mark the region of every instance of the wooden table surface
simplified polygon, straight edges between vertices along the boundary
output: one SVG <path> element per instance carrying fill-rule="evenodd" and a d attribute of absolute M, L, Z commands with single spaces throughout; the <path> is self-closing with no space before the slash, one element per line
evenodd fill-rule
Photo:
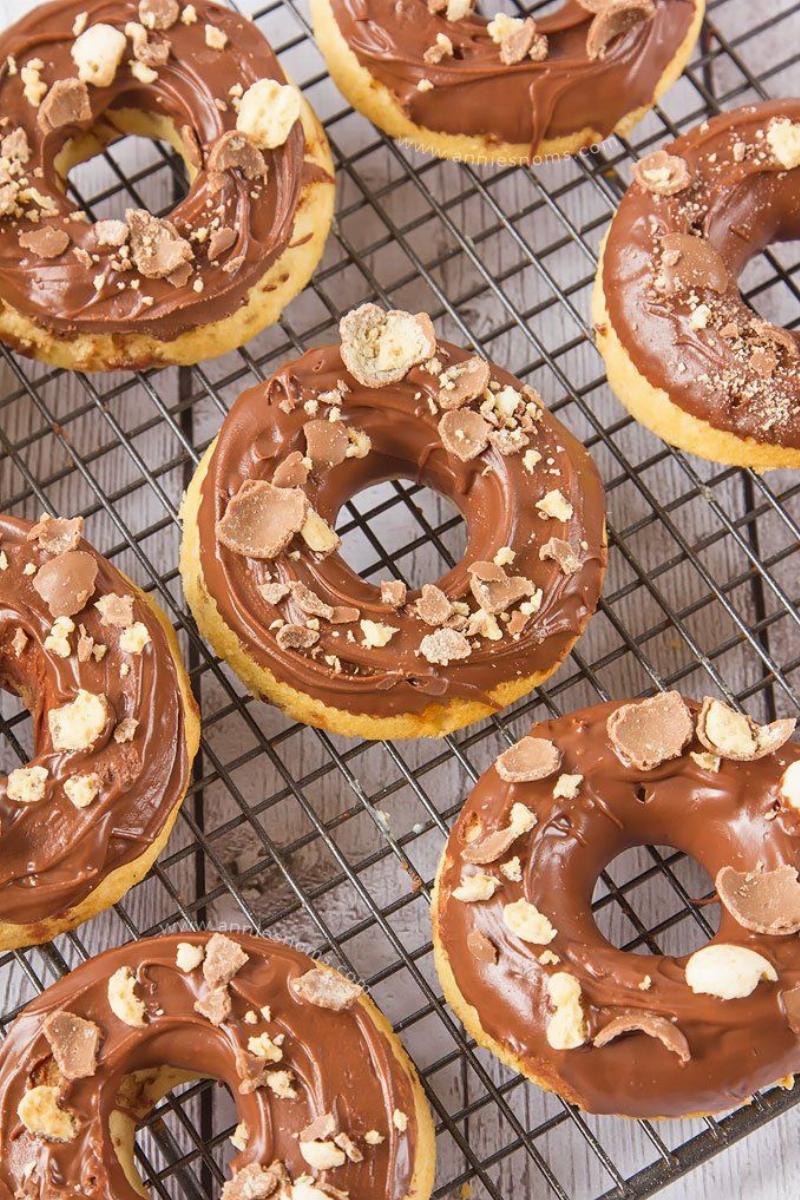
<path fill-rule="evenodd" d="M 290 72 L 325 119 L 339 167 L 339 218 L 314 287 L 290 307 L 281 326 L 258 337 L 248 351 L 188 372 L 162 371 L 145 382 L 122 375 L 73 378 L 15 358 L 0 359 L 0 493 L 3 508 L 33 517 L 46 501 L 56 512 L 87 512 L 89 536 L 182 620 L 185 612 L 175 570 L 178 541 L 177 510 L 191 467 L 237 393 L 302 344 L 329 339 L 336 315 L 370 294 L 432 312 L 442 333 L 481 344 L 489 356 L 534 383 L 567 424 L 588 442 L 607 483 L 612 547 L 605 606 L 546 694 L 558 711 L 668 682 L 692 692 L 736 695 L 756 717 L 796 712 L 798 485 L 791 475 L 760 479 L 674 454 L 628 420 L 608 391 L 585 326 L 594 252 L 613 207 L 616 179 L 628 177 L 627 146 L 612 139 L 602 148 L 620 173 L 603 176 L 591 160 L 507 171 L 429 163 L 385 142 L 338 97 L 302 24 L 305 11 L 286 2 L 258 19 Z M 447 1130 L 438 1138 L 441 1194 L 537 1199 L 552 1194 L 528 1150 L 515 1148 L 518 1121 L 569 1197 L 597 1197 L 616 1182 L 591 1145 L 594 1137 L 624 1178 L 652 1162 L 654 1147 L 636 1123 L 586 1117 L 582 1133 L 554 1099 L 516 1081 L 484 1055 L 463 1058 L 440 1005 L 428 948 L 427 896 L 444 835 L 475 775 L 546 706 L 538 702 L 440 745 L 357 746 L 291 726 L 276 712 L 254 702 L 238 705 L 239 685 L 192 641 L 191 664 L 207 725 L 201 774 L 158 872 L 131 894 L 124 905 L 24 961 L 44 983 L 83 955 L 177 918 L 251 924 L 316 949 L 337 938 L 347 965 L 368 982 L 422 1068 L 441 1112 L 453 1113 L 474 1162 Z M 634 134 L 640 152 L 703 116 L 711 92 L 728 108 L 767 95 L 797 94 L 799 17 L 788 0 L 715 0 L 709 11 L 722 40 L 706 45 L 708 71 L 693 70 Z M 387 486 L 355 501 L 344 547 L 350 562 L 385 578 L 390 557 L 414 584 L 435 579 L 463 544 L 463 528 L 447 503 L 427 492 L 410 498 Z M 794 1200 L 800 1190 L 800 1148 L 791 1110 L 666 1189 L 664 1196 L 697 1200 L 710 1194 L 754 1200 Z M 683 952 L 705 940 L 696 912 L 685 915 L 672 878 L 653 872 L 627 896 L 662 951 Z M 84 198 L 104 193 L 92 215 L 120 215 L 129 203 L 118 180 L 160 160 L 153 147 L 131 139 L 112 150 L 116 168 L 94 161 L 72 175 Z M 795 247 L 784 247 L 746 272 L 759 311 L 786 323 L 798 320 Z M 0 769 L 29 749 L 30 729 L 14 700 L 4 697 L 2 712 L 13 724 L 0 739 Z M 32 995 L 32 982 L 18 958 L 0 962 L 0 986 L 6 1012 Z M 162 213 L 172 203 L 172 175 L 163 168 L 137 181 L 136 201 Z M 647 948 L 617 903 L 598 915 L 607 937 Z M 654 865 L 645 849 L 611 865 L 617 886 Z M 709 890 L 698 864 L 677 861 L 673 872 L 691 897 Z M 704 1130 L 701 1121 L 663 1123 L 657 1131 L 670 1148 Z M 30 7 L 26 0 L 0 0 L 0 22 L 10 22 Z M 502 1089 L 504 1109 L 486 1098 L 487 1080 Z M 369 510 L 373 542 L 352 518 Z M 206 856 L 194 852 L 199 828 L 209 840 Z M 174 1121 L 176 1143 L 190 1150 L 191 1141 Z M 772 283 L 776 260 L 790 276 Z M 397 966 L 401 945 L 412 959 Z"/>

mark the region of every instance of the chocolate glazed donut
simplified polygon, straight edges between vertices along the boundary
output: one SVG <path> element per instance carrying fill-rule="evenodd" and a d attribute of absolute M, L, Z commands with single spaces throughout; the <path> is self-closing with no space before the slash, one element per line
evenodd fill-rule
<path fill-rule="evenodd" d="M 0 517 L 0 686 L 19 695 L 32 713 L 35 749 L 32 761 L 0 778 L 0 948 L 5 949 L 46 941 L 116 902 L 147 871 L 167 839 L 187 787 L 199 735 L 199 722 L 172 628 L 155 604 L 81 538 L 82 520 L 43 519 L 35 525 L 6 516 Z"/>
<path fill-rule="evenodd" d="M 614 131 L 625 136 L 682 72 L 696 41 L 705 8 L 704 0 L 566 0 L 556 11 L 526 19 L 473 12 L 475 0 L 312 0 L 315 35 L 335 81 L 353 105 L 387 132 L 435 155 L 476 161 L 516 161 L 569 154 L 603 140 Z"/>
<path fill-rule="evenodd" d="M 800 890 L 797 873 L 800 838 L 800 749 L 788 741 L 796 722 L 782 719 L 764 727 L 708 697 L 700 706 L 671 691 L 641 702 L 601 704 L 537 726 L 481 777 L 451 833 L 439 869 L 433 913 L 435 958 L 447 998 L 478 1042 L 539 1083 L 590 1111 L 640 1117 L 671 1117 L 720 1111 L 742 1103 L 757 1089 L 800 1071 Z M 590 907 L 597 876 L 619 853 L 645 843 L 675 846 L 701 863 L 714 880 L 723 918 L 715 938 L 691 956 L 642 956 L 614 948 L 599 932 Z"/>
<path fill-rule="evenodd" d="M 248 19 L 206 0 L 181 6 L 174 0 L 57 0 L 33 10 L 0 36 L 0 104 L 6 122 L 0 152 L 0 337 L 18 350 L 60 366 L 88 370 L 198 362 L 242 344 L 278 316 L 283 306 L 305 285 L 321 253 L 332 216 L 334 186 L 328 143 L 310 107 L 286 80 L 268 43 Z M 182 155 L 190 181 L 189 192 L 165 221 L 133 207 L 119 220 L 92 221 L 65 193 L 67 171 L 127 133 L 166 140 Z"/>
<path fill-rule="evenodd" d="M 432 1120 L 415 1071 L 390 1025 L 358 985 L 283 944 L 247 935 L 191 933 L 139 941 L 90 959 L 37 998 L 14 1021 L 0 1050 L 0 1199 L 79 1194 L 102 1200 L 138 1200 L 143 1190 L 133 1159 L 135 1128 L 165 1093 L 180 1083 L 203 1076 L 221 1080 L 234 1097 L 240 1121 L 231 1139 L 237 1151 L 222 1199 L 319 1200 L 347 1195 L 351 1200 L 428 1200 L 432 1186 L 435 1147 Z"/>
<path fill-rule="evenodd" d="M 611 225 L 596 279 L 593 310 L 597 339 L 613 390 L 637 419 L 667 441 L 710 460 L 761 469 L 800 466 L 799 335 L 763 320 L 744 300 L 735 282 L 751 258 L 771 243 L 800 238 L 800 100 L 790 98 L 740 109 L 705 122 L 662 150 L 643 159 Z"/>
<path fill-rule="evenodd" d="M 299 720 L 357 737 L 437 736 L 477 719 L 531 690 L 560 664 L 596 606 L 606 561 L 603 489 L 590 457 L 542 406 L 539 396 L 502 370 L 448 343 L 437 343 L 429 318 L 364 306 L 342 319 L 342 344 L 313 349 L 237 400 L 196 474 L 185 499 L 181 566 L 186 594 L 200 629 L 255 693 L 271 699 Z M 465 557 L 442 578 L 412 593 L 399 578 L 375 586 L 357 575 L 337 552 L 336 516 L 348 499 L 377 482 L 408 476 L 437 490 L 457 504 L 468 527 Z"/>

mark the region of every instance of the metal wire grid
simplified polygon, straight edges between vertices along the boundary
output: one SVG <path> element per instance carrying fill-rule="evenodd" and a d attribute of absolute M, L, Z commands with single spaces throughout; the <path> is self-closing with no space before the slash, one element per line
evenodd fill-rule
<path fill-rule="evenodd" d="M 341 103 L 311 42 L 304 6 L 270 3 L 255 18 L 325 121 L 341 181 L 337 227 L 313 284 L 276 327 L 236 354 L 192 369 L 131 376 L 66 376 L 3 352 L 4 387 L 0 400 L 0 492 L 6 512 L 83 511 L 95 544 L 157 596 L 179 630 L 204 718 L 204 737 L 192 787 L 170 846 L 149 878 L 111 912 L 43 948 L 0 957 L 6 1026 L 27 999 L 82 959 L 109 944 L 174 928 L 230 922 L 300 942 L 366 982 L 416 1057 L 436 1117 L 440 1166 L 436 1196 L 646 1196 L 796 1103 L 800 1091 L 775 1088 L 720 1120 L 626 1124 L 588 1117 L 531 1087 L 476 1049 L 444 1006 L 431 964 L 427 906 L 435 863 L 466 790 L 497 752 L 537 718 L 599 699 L 676 685 L 690 692 L 714 691 L 764 717 L 800 710 L 796 679 L 800 656 L 796 590 L 799 488 L 790 476 L 769 478 L 700 464 L 642 434 L 609 398 L 585 317 L 597 243 L 625 183 L 630 160 L 714 111 L 771 94 L 792 94 L 799 54 L 774 52 L 796 44 L 798 3 L 754 7 L 740 0 L 714 0 L 690 71 L 628 142 L 612 138 L 595 154 L 534 169 L 494 169 L 429 162 L 388 141 Z M 291 724 L 247 696 L 197 636 L 180 597 L 176 569 L 179 495 L 237 391 L 310 343 L 332 339 L 340 311 L 366 297 L 429 309 L 443 331 L 536 382 L 557 414 L 583 438 L 603 472 L 609 497 L 611 561 L 605 599 L 584 640 L 550 685 L 513 710 L 437 744 L 355 744 Z M 677 850 L 650 847 L 605 872 L 594 907 L 601 926 L 632 952 L 681 952 L 709 936 L 711 911 L 693 900 L 702 878 Z M 339 524 L 347 552 L 367 577 L 431 578 L 458 556 L 463 533 L 458 515 L 415 484 L 399 481 L 350 501 Z M 148 1120 L 137 1149 L 143 1177 L 158 1195 L 200 1197 L 222 1186 L 231 1106 L 205 1081 L 168 1098 Z M 181 165 L 160 145 L 145 167 L 120 144 L 106 152 L 104 185 L 82 195 L 81 174 L 70 182 L 81 202 L 97 218 L 132 202 L 166 212 L 183 185 Z M 791 325 L 798 316 L 797 261 L 786 247 L 766 253 L 746 278 L 750 301 Z M 27 759 L 30 739 L 28 716 L 12 703 L 0 720 L 9 758 Z"/>

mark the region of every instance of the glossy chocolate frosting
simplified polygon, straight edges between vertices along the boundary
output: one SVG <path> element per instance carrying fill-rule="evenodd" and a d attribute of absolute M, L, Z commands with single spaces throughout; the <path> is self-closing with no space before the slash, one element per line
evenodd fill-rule
<path fill-rule="evenodd" d="M 492 445 L 468 462 L 446 451 L 439 431 L 438 378 L 427 369 L 451 368 L 468 360 L 467 352 L 440 341 L 435 362 L 412 368 L 402 381 L 378 388 L 362 386 L 344 366 L 338 345 L 314 348 L 238 399 L 223 424 L 202 487 L 199 522 L 202 578 L 222 617 L 257 663 L 291 686 L 338 709 L 381 716 L 416 713 L 458 697 L 492 704 L 491 693 L 503 683 L 550 670 L 564 655 L 596 606 L 605 564 L 604 498 L 599 476 L 583 447 L 537 402 L 527 445 L 538 463 L 526 470 L 524 452 L 503 455 Z M 525 577 L 537 592 L 538 609 L 519 625 L 507 625 L 511 608 L 500 616 L 494 639 L 474 636 L 470 656 L 445 665 L 432 663 L 421 652 L 422 639 L 437 630 L 416 614 L 420 591 L 410 591 L 400 607 L 385 602 L 378 587 L 355 574 L 337 551 L 323 557 L 310 551 L 298 537 L 272 562 L 256 561 L 232 550 L 218 539 L 214 528 L 244 481 L 270 479 L 287 458 L 305 453 L 304 427 L 313 413 L 323 418 L 330 410 L 315 398 L 340 388 L 341 421 L 354 435 L 360 430 L 372 444 L 364 457 L 348 457 L 337 465 L 312 471 L 304 488 L 313 509 L 332 527 L 343 504 L 365 488 L 388 479 L 408 478 L 435 489 L 458 505 L 466 523 L 468 540 L 464 558 L 435 583 L 449 601 L 474 614 L 470 567 L 491 561 L 506 547 L 512 552 L 508 575 Z M 282 622 L 307 623 L 293 592 L 272 605 L 260 589 L 270 579 L 291 588 L 303 583 L 328 605 L 357 609 L 342 623 L 319 620 L 319 640 L 312 651 L 280 648 L 278 636 Z M 543 546 L 554 537 L 568 541 L 578 559 L 570 575 L 553 559 L 540 557 Z M 535 503 L 556 488 L 572 508 L 565 521 L 545 517 Z M 395 629 L 386 646 L 365 645 L 364 619 Z M 491 388 L 509 387 L 523 404 L 519 381 L 493 365 Z M 477 412 L 479 397 L 458 414 Z M 449 621 L 463 628 L 467 618 L 454 615 Z"/>
<path fill-rule="evenodd" d="M 609 702 L 534 726 L 532 736 L 553 742 L 562 755 L 559 771 L 535 782 L 506 783 L 493 766 L 480 778 L 451 833 L 441 865 L 434 918 L 438 942 L 465 1003 L 475 1006 L 483 1031 L 523 1064 L 526 1072 L 592 1112 L 640 1116 L 673 1116 L 726 1109 L 800 1068 L 800 1042 L 789 1022 L 785 996 L 800 983 L 800 946 L 797 935 L 777 936 L 749 931 L 724 906 L 714 942 L 753 949 L 775 967 L 776 982 L 762 981 L 745 998 L 727 999 L 690 990 L 685 977 L 687 957 L 644 956 L 615 948 L 600 933 L 590 907 L 598 874 L 622 852 L 643 844 L 674 846 L 702 864 L 714 880 L 723 866 L 746 872 L 798 866 L 800 813 L 780 796 L 784 768 L 800 759 L 800 750 L 792 742 L 756 761 L 715 760 L 692 732 L 699 706 L 690 702 L 689 739 L 682 754 L 647 771 L 627 764 L 610 740 L 606 722 L 623 706 Z M 508 826 L 511 806 L 519 801 L 533 811 L 537 823 L 490 865 L 477 868 L 494 876 L 500 885 L 490 899 L 468 904 L 452 896 L 464 870 L 471 837 Z M 552 1014 L 547 984 L 556 972 L 566 972 L 579 981 L 587 1040 L 575 1049 L 556 1050 L 549 1044 L 545 1029 Z M 686 1038 L 691 1057 L 684 1063 L 655 1037 L 636 1031 L 597 1047 L 590 1041 L 615 1018 L 632 1012 L 666 1019 L 676 1039 Z M 511 932 L 504 921 L 503 906 L 524 897 L 549 919 L 556 932 L 549 944 L 528 944 Z M 481 961 L 467 946 L 480 933 L 496 948 L 497 961 Z M 561 774 L 580 776 L 575 797 L 554 798 Z M 521 864 L 519 883 L 507 878 L 500 865 L 515 855 Z"/>
<path fill-rule="evenodd" d="M 602 280 L 610 323 L 635 366 L 652 386 L 665 390 L 675 405 L 720 429 L 764 443 L 800 448 L 800 394 L 796 360 L 800 349 L 797 335 L 766 323 L 745 302 L 735 282 L 752 257 L 772 243 L 800 238 L 800 169 L 786 169 L 775 157 L 768 138 L 775 122 L 800 123 L 800 100 L 772 101 L 722 114 L 666 147 L 668 154 L 685 162 L 690 183 L 672 196 L 659 195 L 636 181 L 627 192 L 612 223 L 604 252 Z M 669 295 L 663 285 L 661 258 L 662 239 L 687 233 L 710 249 L 708 269 L 692 287 Z"/>
<path fill-rule="evenodd" d="M 488 18 L 474 13 L 454 22 L 442 13 L 431 13 L 425 0 L 330 0 L 339 31 L 362 65 L 393 93 L 412 121 L 430 130 L 456 135 L 476 135 L 511 144 L 530 143 L 532 156 L 543 141 L 568 136 L 588 129 L 606 137 L 626 114 L 651 103 L 658 81 L 686 38 L 697 10 L 694 0 L 655 0 L 655 16 L 614 41 L 603 58 L 590 59 L 585 45 L 593 14 L 577 0 L 568 0 L 554 12 L 536 16 L 536 30 L 548 38 L 548 56 L 538 63 L 527 59 L 507 66 L 500 59 L 499 48 L 487 31 Z M 438 34 L 450 38 L 455 54 L 436 64 L 424 61 L 425 52 L 436 43 Z M 431 81 L 433 89 L 419 90 L 420 80 Z"/>
<path fill-rule="evenodd" d="M 259 79 L 286 80 L 271 48 L 253 23 L 227 7 L 195 0 L 196 20 L 189 25 L 180 20 L 152 38 L 169 43 L 170 55 L 153 82 L 142 83 L 132 75 L 130 42 L 110 87 L 88 86 L 90 116 L 44 134 L 38 125 L 38 109 L 25 99 L 22 78 L 24 64 L 39 58 L 45 65 L 40 75 L 46 84 L 75 77 L 73 24 L 82 12 L 89 28 L 103 22 L 124 32 L 127 22 L 140 22 L 137 0 L 56 0 L 33 9 L 0 36 L 0 108 L 7 121 L 5 132 L 24 129 L 32 153 L 25 172 L 52 208 L 41 221 L 70 236 L 69 249 L 51 259 L 20 247 L 19 235 L 37 227 L 29 221 L 0 216 L 0 299 L 56 333 L 143 333 L 168 341 L 189 329 L 217 321 L 235 312 L 254 283 L 261 278 L 290 242 L 298 202 L 305 180 L 303 128 L 297 120 L 284 144 L 266 152 L 267 181 L 246 179 L 240 172 L 225 171 L 211 187 L 208 169 L 201 165 L 185 197 L 168 217 L 194 248 L 191 276 L 177 286 L 167 278 L 140 278 L 136 271 L 116 269 L 117 251 L 100 245 L 93 223 L 82 220 L 77 206 L 66 194 L 54 162 L 67 142 L 122 108 L 172 120 L 178 132 L 189 126 L 204 163 L 221 134 L 236 129 L 235 97 Z M 236 233 L 232 245 L 213 263 L 209 257 L 209 239 L 197 234 L 212 222 Z M 222 50 L 206 45 L 206 25 L 222 30 L 228 41 Z"/>
<path fill-rule="evenodd" d="M 6 569 L 0 570 L 0 684 L 21 696 L 33 715 L 34 755 L 28 764 L 48 771 L 42 798 L 29 804 L 10 798 L 8 777 L 0 780 L 0 921 L 27 925 L 62 915 L 92 893 L 114 870 L 137 860 L 158 836 L 188 784 L 189 765 L 183 707 L 172 650 L 154 611 L 136 598 L 131 584 L 83 539 L 77 552 L 91 557 L 97 568 L 96 581 L 86 604 L 70 618 L 75 630 L 46 647 L 55 623 L 52 611 L 35 587 L 39 571 L 57 558 L 28 537 L 31 523 L 5 516 L 0 517 L 0 552 Z M 79 690 L 105 697 L 110 710 L 103 731 L 88 749 L 55 750 L 51 734 L 48 714 L 74 700 Z M 110 594 L 132 598 L 132 619 L 144 627 L 150 639 L 140 652 L 122 652 L 123 628 L 105 623 L 94 604 Z M 84 807 L 77 807 L 65 792 L 65 784 L 83 775 L 98 775 L 98 794 Z M 94 639 L 96 654 L 78 655 L 78 641 L 89 652 L 88 639 Z M 138 722 L 128 737 L 123 722 Z"/>
<path fill-rule="evenodd" d="M 229 1088 L 249 1136 L 230 1164 L 233 1175 L 252 1164 L 267 1167 L 276 1159 L 284 1164 L 293 1180 L 313 1174 L 299 1150 L 298 1134 L 314 1120 L 330 1112 L 364 1157 L 326 1171 L 318 1179 L 354 1200 L 400 1200 L 410 1191 L 419 1134 L 409 1069 L 398 1061 L 391 1043 L 358 1000 L 339 1012 L 299 1000 L 288 985 L 316 966 L 309 956 L 280 943 L 242 934 L 231 936 L 248 957 L 227 986 L 232 1011 L 218 1026 L 193 1008 L 208 992 L 201 966 L 185 972 L 175 964 L 180 942 L 206 949 L 212 934 L 188 932 L 136 942 L 92 958 L 45 991 L 13 1023 L 0 1051 L 0 1198 L 90 1196 L 95 1200 L 137 1200 L 139 1194 L 127 1179 L 109 1134 L 109 1118 L 116 1109 L 141 1120 L 147 1113 L 146 1083 L 162 1065 L 218 1079 Z M 61 1144 L 28 1134 L 16 1112 L 27 1087 L 41 1083 L 54 1065 L 42 1026 L 49 1013 L 69 1012 L 99 1027 L 100 1042 L 94 1074 L 62 1083 L 60 1103 L 77 1121 L 77 1136 Z M 248 1054 L 248 1041 L 263 1034 L 282 1039 L 280 1061 L 261 1065 L 290 1073 L 296 1098 L 280 1097 L 265 1085 L 242 1093 L 240 1063 Z M 135 991 L 146 1007 L 145 1023 L 135 1028 L 116 1017 L 108 1000 L 109 979 L 121 968 L 128 968 L 136 980 Z M 142 1072 L 139 1091 L 124 1080 L 134 1072 Z M 373 1130 L 382 1136 L 378 1144 L 365 1143 L 363 1134 Z"/>

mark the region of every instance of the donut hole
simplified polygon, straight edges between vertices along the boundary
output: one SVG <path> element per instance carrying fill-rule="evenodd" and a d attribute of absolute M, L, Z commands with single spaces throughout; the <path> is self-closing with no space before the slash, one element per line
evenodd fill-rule
<path fill-rule="evenodd" d="M 0 678 L 0 776 L 6 775 L 27 762 L 35 756 L 35 732 L 30 707 L 15 683 L 7 678 Z"/>
<path fill-rule="evenodd" d="M 797 326 L 800 321 L 800 300 L 765 255 L 757 255 L 746 263 L 739 278 L 739 288 L 747 304 L 758 316 L 774 325 L 797 332 Z M 771 256 L 781 269 L 789 272 L 795 269 L 800 258 L 800 241 L 773 244 L 771 248 Z"/>
<path fill-rule="evenodd" d="M 86 197 L 97 197 L 91 214 L 97 219 L 123 219 L 127 209 L 139 206 L 160 217 L 167 216 L 187 195 L 195 170 L 189 159 L 189 150 L 172 120 L 166 117 L 154 117 L 134 109 L 119 108 L 107 111 L 91 128 L 76 138 L 68 140 L 53 164 L 70 197 L 79 209 Z M 103 151 L 113 146 L 113 154 L 106 158 Z"/>
<path fill-rule="evenodd" d="M 343 539 L 339 553 L 350 568 L 368 582 L 377 585 L 381 579 L 402 578 L 412 590 L 426 583 L 435 583 L 463 558 L 467 543 L 467 527 L 463 515 L 455 503 L 436 489 L 413 481 L 410 477 L 400 477 L 372 485 L 359 492 L 342 507 L 337 518 L 337 529 Z"/>
<path fill-rule="evenodd" d="M 139 1072 L 124 1077 L 121 1094 L 125 1104 L 111 1113 L 109 1129 L 116 1152 L 129 1184 L 144 1196 L 152 1195 L 145 1185 L 158 1181 L 168 1195 L 178 1198 L 202 1194 L 207 1183 L 213 1192 L 218 1190 L 214 1180 L 205 1180 L 209 1169 L 200 1156 L 197 1144 L 190 1131 L 195 1129 L 201 1132 L 204 1147 L 222 1172 L 236 1152 L 228 1137 L 237 1123 L 236 1106 L 227 1086 L 181 1069 L 165 1066 L 159 1069 Z"/>
<path fill-rule="evenodd" d="M 713 880 L 703 866 L 695 859 L 670 846 L 651 847 L 638 846 L 620 853 L 608 865 L 594 887 L 592 908 L 595 924 L 605 940 L 618 949 L 641 955 L 660 954 L 674 956 L 690 954 L 708 942 L 718 929 L 720 914 L 718 903 L 712 902 L 714 894 Z"/>

